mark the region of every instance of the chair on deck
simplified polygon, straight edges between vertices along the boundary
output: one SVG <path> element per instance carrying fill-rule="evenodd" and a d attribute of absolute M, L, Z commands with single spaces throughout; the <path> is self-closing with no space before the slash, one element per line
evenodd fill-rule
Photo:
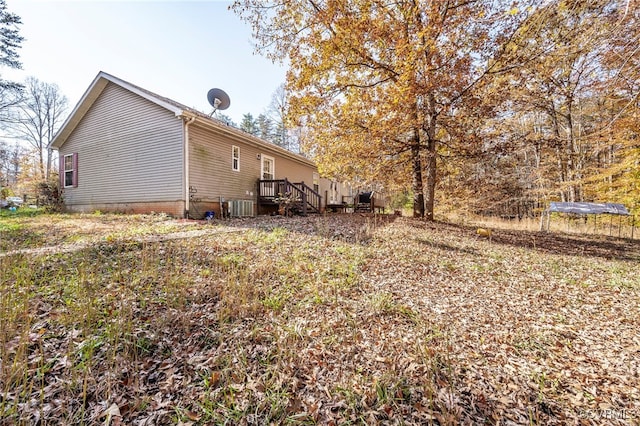
<path fill-rule="evenodd" d="M 355 212 L 370 212 L 373 210 L 372 205 L 372 192 L 363 192 L 356 195 Z"/>

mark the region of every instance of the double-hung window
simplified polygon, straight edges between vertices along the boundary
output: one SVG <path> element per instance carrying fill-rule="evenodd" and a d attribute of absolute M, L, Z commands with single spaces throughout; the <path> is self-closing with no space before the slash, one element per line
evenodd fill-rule
<path fill-rule="evenodd" d="M 240 149 L 239 147 L 234 145 L 233 147 L 232 145 L 232 170 L 235 171 L 239 171 L 240 169 Z"/>
<path fill-rule="evenodd" d="M 61 183 L 63 188 L 76 187 L 78 186 L 78 157 L 76 152 L 72 154 L 65 155 L 61 158 L 60 177 Z"/>

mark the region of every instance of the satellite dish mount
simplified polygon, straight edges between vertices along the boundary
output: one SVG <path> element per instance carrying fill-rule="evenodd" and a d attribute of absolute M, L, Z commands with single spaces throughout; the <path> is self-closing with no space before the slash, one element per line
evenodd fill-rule
<path fill-rule="evenodd" d="M 209 117 L 210 117 L 218 110 L 223 110 L 227 109 L 230 105 L 230 99 L 228 95 L 222 90 L 217 88 L 212 88 L 214 89 L 209 90 L 207 94 L 207 98 L 210 105 L 214 108 Z"/>

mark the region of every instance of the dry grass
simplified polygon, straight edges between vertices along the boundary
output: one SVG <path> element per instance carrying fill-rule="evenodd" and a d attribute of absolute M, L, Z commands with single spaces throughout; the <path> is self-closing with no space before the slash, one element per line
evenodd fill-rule
<path fill-rule="evenodd" d="M 636 241 L 494 229 L 491 241 L 476 236 L 476 227 L 357 215 L 298 218 L 261 218 L 208 225 L 159 217 L 99 216 L 42 216 L 10 221 L 0 231 L 5 251 L 62 243 L 72 250 L 21 252 L 0 256 L 0 424 L 426 424 L 568 424 L 637 424 L 640 415 L 638 314 L 640 282 L 636 271 L 640 252 Z"/>
<path fill-rule="evenodd" d="M 592 238 L 609 237 L 640 240 L 640 220 L 633 216 L 597 215 L 581 215 L 553 214 L 549 222 L 545 217 L 544 229 L 548 228 L 551 233 L 569 234 L 580 236 L 588 236 Z M 489 228 L 535 232 L 539 232 L 542 226 L 540 218 L 504 219 L 494 217 L 490 218 L 470 215 L 464 216 L 455 216 L 448 218 L 449 221 L 463 225 L 475 226 L 483 226 Z"/>

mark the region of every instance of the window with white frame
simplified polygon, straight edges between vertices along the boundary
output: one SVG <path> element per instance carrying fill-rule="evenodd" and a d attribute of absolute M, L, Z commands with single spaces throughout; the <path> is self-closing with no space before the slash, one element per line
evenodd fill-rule
<path fill-rule="evenodd" d="M 263 155 L 261 156 L 262 162 L 262 180 L 271 180 L 275 179 L 275 158 Z"/>
<path fill-rule="evenodd" d="M 74 186 L 74 158 L 73 154 L 64 156 L 64 187 L 70 187 Z"/>
<path fill-rule="evenodd" d="M 269 182 L 262 182 L 261 195 L 264 196 L 276 196 L 276 183 L 272 181 L 275 179 L 275 158 L 261 154 L 261 173 L 262 179 Z"/>
<path fill-rule="evenodd" d="M 240 169 L 240 149 L 239 147 L 234 145 L 233 147 L 232 145 L 232 170 L 235 171 L 239 171 Z"/>

